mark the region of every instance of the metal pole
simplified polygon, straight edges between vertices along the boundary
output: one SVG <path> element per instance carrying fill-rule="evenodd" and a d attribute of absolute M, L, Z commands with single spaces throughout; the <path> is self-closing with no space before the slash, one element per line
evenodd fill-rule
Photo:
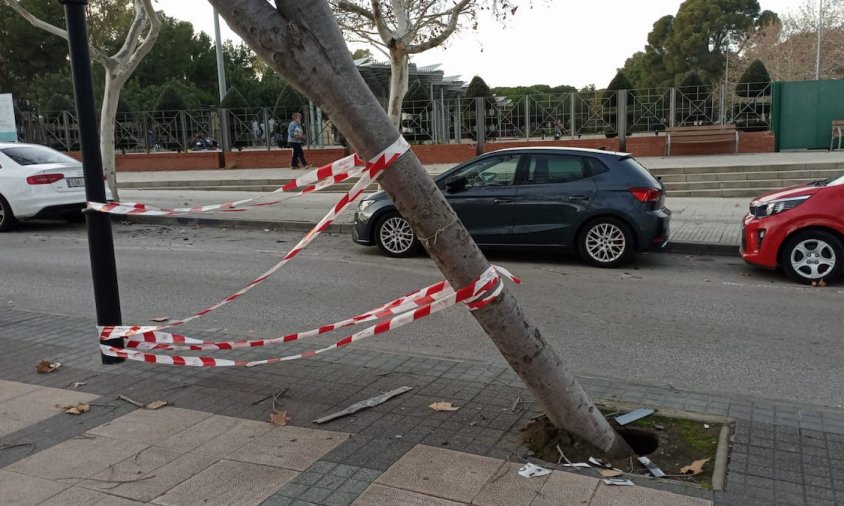
<path fill-rule="evenodd" d="M 87 201 L 106 202 L 105 186 L 97 123 L 86 22 L 86 10 L 87 0 L 59 0 L 65 7 L 70 56 L 80 133 L 80 143 L 82 154 Z M 122 325 L 112 231 L 108 215 L 103 213 L 86 213 L 87 228 L 98 326 Z M 102 364 L 120 363 L 125 359 L 101 355 Z M 101 342 L 108 345 L 122 348 L 123 344 L 121 337 Z"/>
<path fill-rule="evenodd" d="M 575 126 L 576 114 L 575 108 L 576 102 L 576 96 L 573 91 L 570 95 L 570 119 L 571 135 L 571 139 L 575 139 L 576 124 Z"/>
<path fill-rule="evenodd" d="M 816 80 L 819 80 L 820 74 L 821 48 L 821 42 L 823 9 L 823 0 L 819 0 L 818 27 L 817 45 L 816 62 Z"/>
<path fill-rule="evenodd" d="M 530 139 L 530 121 L 531 123 L 530 110 L 529 95 L 525 95 L 525 130 L 526 140 L 529 141 Z"/>
<path fill-rule="evenodd" d="M 219 15 L 216 9 L 213 11 L 214 15 L 215 43 L 218 81 L 219 98 L 221 103 L 227 92 L 224 63 L 224 56 L 220 30 Z M 221 145 L 222 150 L 226 151 L 231 149 L 231 145 L 228 112 L 220 109 Z"/>

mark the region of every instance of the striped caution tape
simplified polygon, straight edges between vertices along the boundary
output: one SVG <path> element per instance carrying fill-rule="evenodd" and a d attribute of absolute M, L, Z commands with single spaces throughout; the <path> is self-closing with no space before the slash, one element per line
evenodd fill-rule
<path fill-rule="evenodd" d="M 240 297 L 262 283 L 297 255 L 333 222 L 336 217 L 366 191 L 368 185 L 410 148 L 404 137 L 399 137 L 396 141 L 373 158 L 360 173 L 360 177 L 350 190 L 346 192 L 332 208 L 281 260 L 241 289 L 222 300 L 188 317 L 172 321 L 160 326 L 123 326 L 111 327 L 109 333 L 111 338 L 125 337 L 140 333 L 158 331 L 187 323 L 208 314 Z M 330 164 L 300 178 L 296 184 L 308 184 L 348 172 L 348 163 L 357 162 L 357 158 L 350 161 L 348 156 L 340 166 Z"/>
<path fill-rule="evenodd" d="M 366 170 L 357 155 L 354 154 L 309 172 L 282 186 L 272 192 L 248 199 L 230 202 L 206 205 L 197 207 L 161 208 L 142 203 L 128 202 L 114 202 L 108 203 L 88 202 L 87 207 L 98 212 L 125 215 L 167 216 L 204 213 L 213 211 L 228 212 L 240 212 L 245 211 L 252 207 L 263 207 L 276 205 L 290 199 L 306 194 L 321 190 L 351 178 L 358 177 Z M 267 197 L 281 193 L 282 196 L 270 201 L 263 201 Z M 296 188 L 300 191 L 292 193 Z"/>
<path fill-rule="evenodd" d="M 191 338 L 187 336 L 158 331 L 151 331 L 124 337 L 124 347 L 139 350 L 180 351 L 226 350 L 258 347 L 291 342 L 331 332 L 343 328 L 349 327 L 395 315 L 430 304 L 444 298 L 452 296 L 455 292 L 447 281 L 441 281 L 366 312 L 341 321 L 308 330 L 279 337 L 249 340 L 225 341 L 208 341 Z M 483 299 L 466 304 L 472 309 L 481 307 L 492 300 L 500 293 L 500 289 Z M 497 266 L 493 266 L 496 272 L 518 284 L 520 280 L 504 268 Z M 100 329 L 103 339 L 113 338 L 113 327 L 104 327 Z"/>
<path fill-rule="evenodd" d="M 199 367 L 252 367 L 311 357 L 332 350 L 344 347 L 354 342 L 398 328 L 423 318 L 459 303 L 465 303 L 473 309 L 478 309 L 492 302 L 503 290 L 503 284 L 498 273 L 507 271 L 491 267 L 473 283 L 456 291 L 443 288 L 438 293 L 439 297 L 432 297 L 425 303 L 397 314 L 385 320 L 346 337 L 326 347 L 286 356 L 251 361 L 223 359 L 209 357 L 164 355 L 119 348 L 104 344 L 100 346 L 103 354 L 140 362 Z M 115 337 L 112 333 L 114 327 L 103 329 L 102 335 L 104 339 Z M 261 342 L 260 346 L 268 344 L 265 339 L 254 343 Z"/>

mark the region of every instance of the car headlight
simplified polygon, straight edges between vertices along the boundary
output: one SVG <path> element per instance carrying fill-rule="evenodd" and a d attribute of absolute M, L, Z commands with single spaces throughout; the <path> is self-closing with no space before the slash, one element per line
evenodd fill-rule
<path fill-rule="evenodd" d="M 807 200 L 812 195 L 804 195 L 806 196 L 793 197 L 775 200 L 760 205 L 755 208 L 754 215 L 758 218 L 762 218 L 767 217 L 795 208 Z"/>
<path fill-rule="evenodd" d="M 369 207 L 376 201 L 372 200 L 363 200 L 358 203 L 357 211 L 361 212 L 366 210 Z"/>

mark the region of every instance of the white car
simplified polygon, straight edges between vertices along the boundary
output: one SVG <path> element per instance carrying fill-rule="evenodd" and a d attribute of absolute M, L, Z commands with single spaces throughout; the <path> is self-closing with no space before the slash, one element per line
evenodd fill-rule
<path fill-rule="evenodd" d="M 15 225 L 19 219 L 54 218 L 79 219 L 86 204 L 85 186 L 81 162 L 50 148 L 41 145 L 14 143 L 0 143 L 0 232 L 5 232 Z M 111 192 L 106 188 L 107 199 L 111 199 Z"/>

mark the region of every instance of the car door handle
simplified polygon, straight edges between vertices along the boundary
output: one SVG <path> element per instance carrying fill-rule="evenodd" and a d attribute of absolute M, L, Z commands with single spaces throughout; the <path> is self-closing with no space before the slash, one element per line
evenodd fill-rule
<path fill-rule="evenodd" d="M 590 199 L 590 197 L 583 195 L 573 195 L 568 197 L 569 202 L 570 201 L 586 201 Z"/>
<path fill-rule="evenodd" d="M 494 199 L 493 203 L 496 204 L 511 203 L 514 201 L 511 199 Z"/>

